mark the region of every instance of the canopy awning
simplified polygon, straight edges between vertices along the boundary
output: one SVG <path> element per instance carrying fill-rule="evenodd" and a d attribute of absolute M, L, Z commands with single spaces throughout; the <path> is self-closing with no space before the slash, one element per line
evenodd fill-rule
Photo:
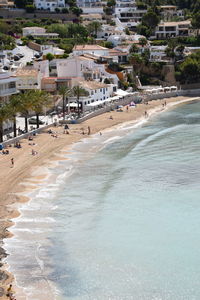
<path fill-rule="evenodd" d="M 105 100 L 101 101 L 96 101 L 89 104 L 86 105 L 88 106 L 95 107 L 96 106 L 104 104 Z"/>

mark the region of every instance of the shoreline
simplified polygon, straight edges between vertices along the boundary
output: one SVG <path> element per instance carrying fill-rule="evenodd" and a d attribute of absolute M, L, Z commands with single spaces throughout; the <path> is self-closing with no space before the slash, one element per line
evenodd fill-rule
<path fill-rule="evenodd" d="M 0 229 L 0 235 L 2 240 L 12 236 L 7 229 L 15 223 L 10 220 L 19 216 L 19 211 L 11 207 L 15 204 L 26 202 L 30 199 L 23 195 L 32 190 L 37 183 L 47 178 L 46 169 L 49 166 L 56 165 L 56 163 L 67 158 L 63 158 L 62 151 L 70 153 L 73 146 L 85 138 L 90 138 L 90 136 L 81 134 L 84 128 L 85 133 L 89 125 L 91 128 L 91 135 L 106 131 L 113 130 L 120 126 L 125 126 L 129 124 L 135 125 L 135 129 L 142 123 L 147 121 L 152 117 L 168 110 L 177 105 L 183 104 L 187 102 L 200 100 L 199 96 L 191 98 L 187 97 L 176 97 L 157 100 L 149 101 L 149 105 L 140 104 L 135 108 L 130 108 L 128 113 L 125 106 L 122 113 L 114 111 L 103 114 L 88 120 L 80 124 L 70 125 L 70 135 L 63 134 L 63 127 L 51 127 L 58 134 L 58 138 L 54 138 L 45 131 L 41 133 L 34 139 L 35 145 L 30 147 L 27 140 L 21 140 L 22 149 L 11 148 L 9 156 L 0 156 L 0 164 L 2 167 L 2 174 L 0 176 L 0 191 L 2 196 L 1 203 L 0 212 L 2 219 Z M 1 281 L 1 286 L 6 288 L 13 279 L 13 275 L 10 273 L 4 282 Z M 15 160 L 15 164 L 14 168 L 11 168 L 10 163 L 10 159 L 13 156 Z M 30 155 L 32 147 L 39 153 L 35 156 Z M 148 118 L 143 117 L 146 110 L 149 114 Z M 168 107 L 164 108 L 162 104 L 166 101 Z M 2 300 L 9 298 L 5 297 L 1 297 Z M 2 272 L 7 274 L 7 270 Z M 113 119 L 108 118 L 112 115 Z"/>

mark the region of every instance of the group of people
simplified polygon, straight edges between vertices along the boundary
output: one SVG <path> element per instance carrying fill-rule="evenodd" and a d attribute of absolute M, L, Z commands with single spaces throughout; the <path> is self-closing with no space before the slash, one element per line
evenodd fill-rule
<path fill-rule="evenodd" d="M 4 155 L 8 155 L 9 154 L 9 150 L 8 149 L 4 150 L 3 148 L 2 153 Z"/>
<path fill-rule="evenodd" d="M 18 149 L 22 148 L 21 143 L 20 142 L 16 142 L 14 145 L 14 147 L 18 148 Z"/>

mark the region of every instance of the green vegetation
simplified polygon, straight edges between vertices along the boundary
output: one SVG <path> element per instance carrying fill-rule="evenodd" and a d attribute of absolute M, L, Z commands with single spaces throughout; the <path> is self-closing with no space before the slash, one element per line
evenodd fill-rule
<path fill-rule="evenodd" d="M 79 102 L 80 97 L 87 96 L 88 96 L 88 92 L 83 88 L 77 85 L 78 86 L 74 86 L 73 91 L 72 90 L 74 97 L 75 95 L 77 99 L 78 111 L 78 119 L 80 116 L 80 100 Z"/>
<path fill-rule="evenodd" d="M 191 55 L 186 58 L 184 62 L 183 62 L 179 65 L 176 66 L 176 79 L 181 83 L 186 84 L 195 83 L 200 81 L 200 51 L 198 51 L 198 52 Z"/>
<path fill-rule="evenodd" d="M 0 34 L 0 50 L 10 50 L 14 49 L 16 45 L 15 43 L 15 39 L 12 37 L 8 35 L 1 33 Z"/>
<path fill-rule="evenodd" d="M 0 107 L 0 142 L 4 141 L 3 140 L 3 123 L 9 120 L 14 122 L 13 123 L 14 127 L 13 125 L 14 136 L 16 136 L 16 116 L 19 112 L 25 119 L 25 129 L 27 133 L 28 131 L 28 117 L 31 111 L 34 111 L 36 115 L 37 121 L 37 128 L 39 128 L 39 116 L 43 111 L 45 107 L 49 107 L 52 105 L 52 101 L 50 95 L 47 93 L 43 91 L 37 90 L 30 90 L 23 93 L 15 95 L 12 96 L 9 102 L 2 103 Z"/>

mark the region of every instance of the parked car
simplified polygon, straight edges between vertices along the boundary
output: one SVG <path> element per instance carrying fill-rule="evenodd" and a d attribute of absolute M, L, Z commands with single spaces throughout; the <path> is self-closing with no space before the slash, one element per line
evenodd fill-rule
<path fill-rule="evenodd" d="M 28 122 L 29 122 L 30 125 L 36 125 L 37 123 L 37 119 L 35 117 L 31 117 L 33 118 L 30 118 Z M 39 120 L 39 124 L 42 125 L 43 125 L 44 123 L 46 123 L 41 120 Z"/>
<path fill-rule="evenodd" d="M 20 57 L 16 55 L 14 57 L 14 61 L 19 61 L 20 59 Z"/>

